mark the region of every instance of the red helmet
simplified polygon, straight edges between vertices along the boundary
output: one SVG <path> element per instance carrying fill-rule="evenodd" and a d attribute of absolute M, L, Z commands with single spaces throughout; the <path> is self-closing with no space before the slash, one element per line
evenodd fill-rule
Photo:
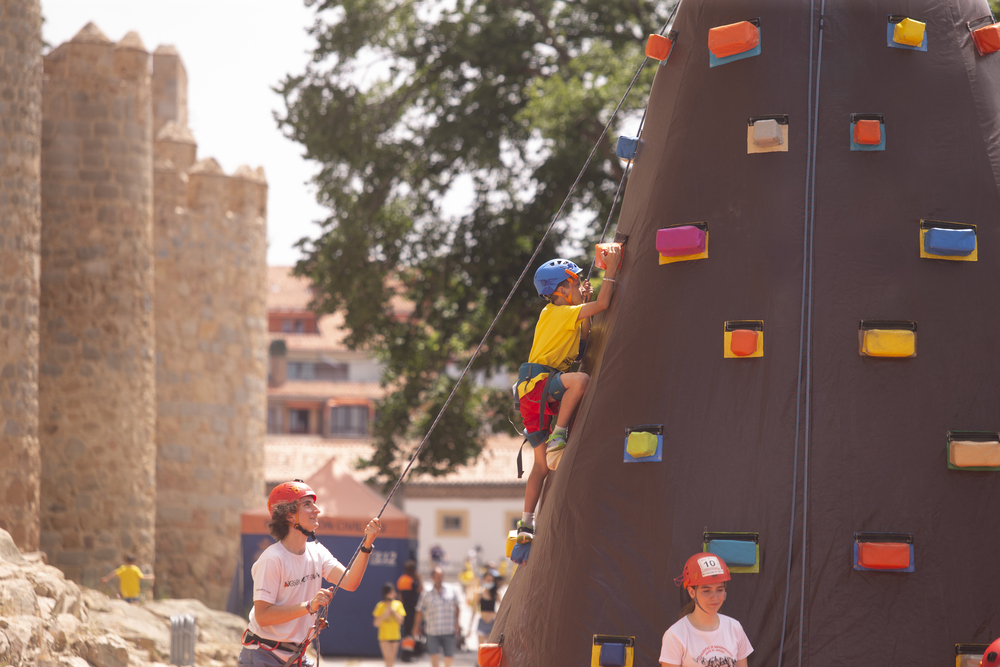
<path fill-rule="evenodd" d="M 1000 638 L 998 638 L 989 645 L 980 663 L 980 667 L 995 667 L 1000 665 Z"/>
<path fill-rule="evenodd" d="M 705 552 L 692 555 L 687 561 L 684 567 L 683 574 L 674 580 L 676 585 L 685 587 L 726 582 L 731 580 L 730 572 L 725 562 L 715 554 Z"/>
<path fill-rule="evenodd" d="M 277 485 L 271 492 L 268 499 L 267 505 L 269 513 L 273 513 L 273 508 L 277 503 L 296 501 L 305 497 L 311 496 L 314 502 L 317 498 L 316 493 L 306 484 L 301 480 L 296 480 Z"/>

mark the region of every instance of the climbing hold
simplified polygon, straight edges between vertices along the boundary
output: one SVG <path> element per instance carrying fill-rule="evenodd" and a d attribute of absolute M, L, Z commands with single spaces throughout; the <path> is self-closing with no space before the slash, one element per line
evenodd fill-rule
<path fill-rule="evenodd" d="M 663 442 L 663 424 L 647 424 L 626 428 L 624 462 L 628 463 L 645 462 L 662 462 Z"/>
<path fill-rule="evenodd" d="M 623 250 L 623 243 L 597 243 L 595 251 L 595 267 L 601 270 L 606 270 L 607 268 L 604 259 L 604 252 L 611 247 L 617 246 Z"/>
<path fill-rule="evenodd" d="M 672 47 L 677 35 L 676 31 L 671 30 L 667 36 L 656 34 L 649 34 L 645 49 L 645 56 L 662 62 L 667 60 L 672 49 Z"/>
<path fill-rule="evenodd" d="M 867 570 L 909 572 L 914 572 L 913 543 L 913 534 L 893 533 L 868 533 L 856 532 L 854 536 L 854 569 L 861 571 Z"/>
<path fill-rule="evenodd" d="M 763 320 L 744 320 L 742 321 L 726 321 L 724 327 L 724 358 L 754 358 L 763 356 Z"/>
<path fill-rule="evenodd" d="M 747 154 L 759 153 L 788 152 L 788 114 L 779 115 L 756 116 L 748 118 L 747 149 Z"/>
<path fill-rule="evenodd" d="M 531 541 L 513 545 L 512 549 L 509 557 L 511 561 L 519 565 L 527 564 L 530 555 Z"/>
<path fill-rule="evenodd" d="M 989 647 L 987 644 L 955 644 L 956 662 L 956 667 L 979 667 L 982 660 Z"/>
<path fill-rule="evenodd" d="M 1000 24 L 996 23 L 993 16 L 991 15 L 966 23 L 970 32 L 975 46 L 979 55 L 984 56 L 1000 50 Z"/>
<path fill-rule="evenodd" d="M 718 58 L 724 58 L 748 51 L 756 47 L 759 43 L 759 19 L 756 19 L 757 25 L 748 21 L 743 21 L 736 23 L 715 27 L 709 30 L 708 45 L 712 54 Z"/>
<path fill-rule="evenodd" d="M 517 529 L 509 531 L 506 541 L 505 550 L 507 558 L 511 558 L 512 550 L 516 544 Z"/>
<path fill-rule="evenodd" d="M 927 44 L 926 23 L 915 19 L 900 15 L 889 15 L 887 22 L 887 45 L 891 47 L 923 51 L 927 51 Z"/>
<path fill-rule="evenodd" d="M 636 154 L 639 141 L 638 137 L 623 135 L 618 138 L 616 149 L 616 155 L 623 160 L 633 160 Z"/>
<path fill-rule="evenodd" d="M 635 642 L 634 637 L 623 636 L 595 635 L 593 639 L 591 667 L 631 667 L 633 663 Z"/>
<path fill-rule="evenodd" d="M 885 130 L 883 114 L 866 114 L 856 113 L 850 115 L 850 138 L 852 151 L 880 151 L 885 150 Z"/>
<path fill-rule="evenodd" d="M 895 358 L 916 357 L 916 323 L 911 321 L 883 320 L 861 320 L 859 324 L 859 352 L 860 356 Z"/>
<path fill-rule="evenodd" d="M 659 264 L 708 258 L 708 222 L 696 222 L 666 227 L 657 231 L 656 246 L 659 257 Z"/>
<path fill-rule="evenodd" d="M 881 141 L 881 123 L 877 120 L 869 120 L 863 119 L 857 121 L 854 126 L 853 132 L 853 136 L 855 143 L 866 145 L 878 145 Z"/>
<path fill-rule="evenodd" d="M 948 431 L 947 439 L 948 469 L 975 471 L 1000 471 L 1000 433 L 992 432 Z"/>
<path fill-rule="evenodd" d="M 706 532 L 703 536 L 703 551 L 715 554 L 723 560 L 733 573 L 759 573 L 759 534 L 755 532 Z"/>
<path fill-rule="evenodd" d="M 920 258 L 943 259 L 957 261 L 977 261 L 978 257 L 977 246 L 977 234 L 975 225 L 931 220 L 920 220 Z"/>
<path fill-rule="evenodd" d="M 761 54 L 761 47 L 760 18 L 755 18 L 746 21 L 710 28 L 708 36 L 708 43 L 710 59 L 710 67 L 714 67 L 734 61 Z"/>

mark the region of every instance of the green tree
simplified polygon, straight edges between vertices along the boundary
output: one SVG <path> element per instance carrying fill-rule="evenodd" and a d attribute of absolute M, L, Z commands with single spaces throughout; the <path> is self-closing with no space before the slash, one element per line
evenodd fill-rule
<path fill-rule="evenodd" d="M 990 9 L 995 15 L 1000 13 L 1000 0 L 989 0 Z"/>
<path fill-rule="evenodd" d="M 673 2 L 585 0 L 305 0 L 317 13 L 311 32 L 318 44 L 304 73 L 286 77 L 279 86 L 286 108 L 276 119 L 289 137 L 303 144 L 306 157 L 317 162 L 318 199 L 331 210 L 318 238 L 301 240 L 306 257 L 295 270 L 314 281 L 317 312 L 343 312 L 351 346 L 372 349 L 384 363 L 389 396 L 380 404 L 373 431 L 377 451 L 370 461 L 386 479 L 398 474 L 397 453 L 423 435 L 455 382 L 444 370 L 449 362 L 462 369 L 518 277 L 642 61 L 646 34 L 660 30 Z M 437 427 L 416 470 L 441 475 L 477 456 L 486 434 L 506 428 L 509 391 L 487 391 L 467 382 Z M 614 155 L 615 128 L 600 146 L 567 212 L 574 221 L 575 236 L 561 223 L 546 242 L 539 263 L 570 247 L 581 262 L 608 214 L 624 166 Z M 488 375 L 500 368 L 514 369 L 526 359 L 540 302 L 528 275 L 474 368 Z M 635 111 L 643 107 L 656 67 L 649 66 L 623 110 Z M 444 196 L 467 198 L 471 203 L 461 215 L 445 215 Z M 395 317 L 392 303 L 402 297 L 414 308 L 409 318 Z"/>

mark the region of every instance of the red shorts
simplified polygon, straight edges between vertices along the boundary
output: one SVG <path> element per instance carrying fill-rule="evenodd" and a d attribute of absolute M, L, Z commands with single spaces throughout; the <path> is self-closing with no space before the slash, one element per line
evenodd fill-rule
<path fill-rule="evenodd" d="M 546 414 L 552 417 L 549 424 L 551 428 L 554 424 L 554 418 L 559 412 L 560 401 L 553 397 L 554 393 L 560 400 L 565 390 L 559 378 L 560 372 L 536 383 L 533 389 L 519 399 L 521 414 L 526 433 L 533 433 L 541 430 L 543 426 L 540 416 L 539 405 L 543 388 L 547 379 L 549 383 L 549 398 L 546 408 Z"/>

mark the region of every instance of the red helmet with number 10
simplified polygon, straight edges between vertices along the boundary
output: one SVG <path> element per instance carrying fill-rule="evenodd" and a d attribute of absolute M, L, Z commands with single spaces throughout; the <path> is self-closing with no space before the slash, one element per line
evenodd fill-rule
<path fill-rule="evenodd" d="M 317 498 L 316 494 L 302 479 L 280 484 L 273 489 L 269 495 L 267 505 L 269 514 L 273 512 L 273 508 L 277 503 L 296 501 L 302 498 L 311 496 L 314 502 Z"/>
<path fill-rule="evenodd" d="M 725 562 L 715 554 L 705 552 L 692 555 L 686 562 L 682 575 L 674 579 L 676 585 L 684 587 L 726 582 L 731 580 L 730 572 Z"/>

